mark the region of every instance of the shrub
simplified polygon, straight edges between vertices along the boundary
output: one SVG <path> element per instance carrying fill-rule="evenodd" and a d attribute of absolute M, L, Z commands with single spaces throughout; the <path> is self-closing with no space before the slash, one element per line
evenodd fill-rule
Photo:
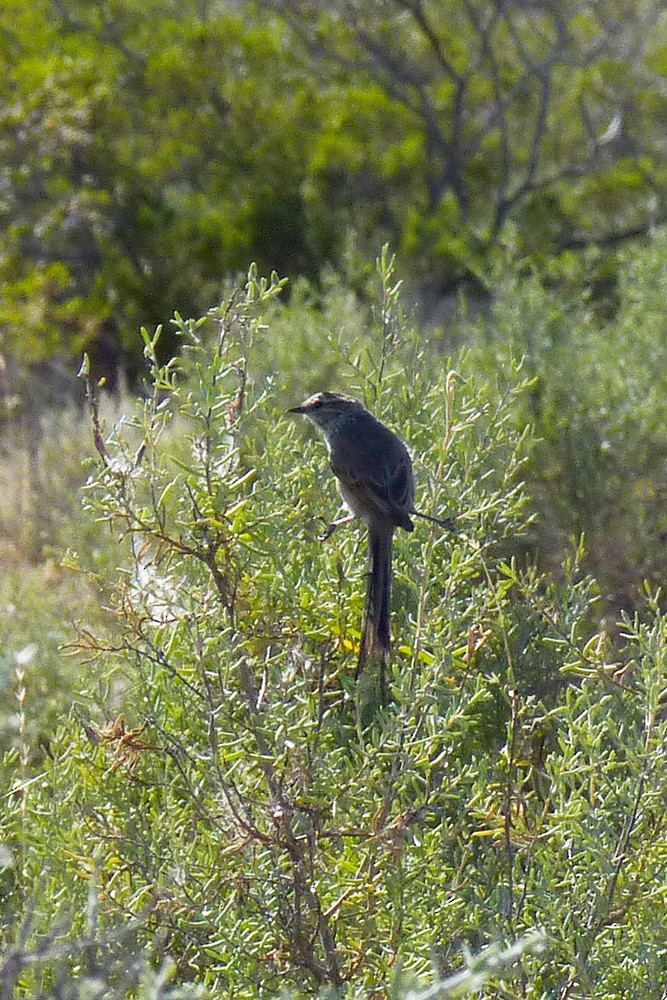
<path fill-rule="evenodd" d="M 642 586 L 644 579 L 662 581 L 667 573 L 665 500 L 667 491 L 664 427 L 667 423 L 667 378 L 664 303 L 667 292 L 667 232 L 661 230 L 648 245 L 620 254 L 616 309 L 610 317 L 600 319 L 590 293 L 568 294 L 568 290 L 549 288 L 542 276 L 511 273 L 503 280 L 490 321 L 468 326 L 476 371 L 505 371 L 514 359 L 523 359 L 523 371 L 535 381 L 515 410 L 518 428 L 530 425 L 537 442 L 524 474 L 536 517 L 532 546 L 545 568 L 557 568 L 572 540 L 585 533 L 587 544 L 586 569 L 600 581 L 610 628 L 621 611 L 643 608 Z"/>
<path fill-rule="evenodd" d="M 138 950 L 156 942 L 174 958 L 176 979 L 240 997 L 291 990 L 375 993 L 460 967 L 460 947 L 515 939 L 542 926 L 550 940 L 547 958 L 526 956 L 516 980 L 504 984 L 504 996 L 572 996 L 576 990 L 612 997 L 654 995 L 666 972 L 662 946 L 665 772 L 665 620 L 654 595 L 648 623 L 627 619 L 618 642 L 593 631 L 599 593 L 579 569 L 583 548 L 570 557 L 558 582 L 510 558 L 530 518 L 520 477 L 535 444 L 527 432 L 517 432 L 517 409 L 535 384 L 518 365 L 486 383 L 465 365 L 437 364 L 402 322 L 389 259 L 381 261 L 383 291 L 373 352 L 343 366 L 338 387 L 354 391 L 403 434 L 415 451 L 422 509 L 459 515 L 460 533 L 453 538 L 426 524 L 397 539 L 393 659 L 388 703 L 380 702 L 376 668 L 355 679 L 364 587 L 358 531 L 341 532 L 325 545 L 316 540 L 335 503 L 322 442 L 275 407 L 270 386 L 252 380 L 254 339 L 280 283 L 259 281 L 252 269 L 246 285 L 198 321 L 176 320 L 184 345 L 181 363 L 158 364 L 155 337 L 144 336 L 154 390 L 132 417 L 105 434 L 92 395 L 98 463 L 86 489 L 87 510 L 121 540 L 112 594 L 116 623 L 111 632 L 80 627 L 77 644 L 88 667 L 76 715 L 59 731 L 43 773 L 28 781 L 10 755 L 3 766 L 13 786 L 5 821 L 14 860 L 5 873 L 6 924 L 30 898 L 30 939 L 43 941 L 61 919 L 73 935 L 85 935 L 91 881 L 97 888 L 96 926 L 108 934 L 132 923 Z M 26 971 L 20 985 L 27 996 L 36 981 Z M 420 372 L 418 393 L 409 375 Z"/>

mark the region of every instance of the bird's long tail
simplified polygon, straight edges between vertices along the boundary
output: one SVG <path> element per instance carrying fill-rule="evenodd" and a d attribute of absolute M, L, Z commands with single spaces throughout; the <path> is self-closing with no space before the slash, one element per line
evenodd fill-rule
<path fill-rule="evenodd" d="M 369 565 L 367 599 L 362 640 L 359 658 L 358 675 L 362 670 L 369 653 L 377 652 L 381 658 L 382 678 L 384 684 L 384 668 L 387 662 L 391 643 L 391 629 L 390 625 L 391 609 L 393 531 L 380 531 L 371 527 L 369 531 Z"/>

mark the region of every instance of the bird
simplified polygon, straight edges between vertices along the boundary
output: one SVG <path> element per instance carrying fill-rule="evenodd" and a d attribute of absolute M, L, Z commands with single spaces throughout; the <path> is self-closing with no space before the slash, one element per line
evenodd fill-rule
<path fill-rule="evenodd" d="M 337 479 L 341 497 L 350 514 L 331 523 L 323 537 L 327 538 L 341 526 L 357 518 L 367 525 L 369 542 L 369 566 L 367 598 L 357 674 L 361 672 L 368 655 L 377 652 L 381 663 L 383 683 L 391 645 L 391 608 L 393 536 L 397 527 L 411 533 L 415 528 L 411 516 L 419 516 L 455 531 L 455 520 L 432 517 L 415 509 L 415 480 L 411 456 L 404 442 L 356 399 L 339 393 L 324 391 L 310 396 L 301 405 L 288 409 L 289 413 L 303 415 L 319 428 L 325 438 L 331 467 Z"/>

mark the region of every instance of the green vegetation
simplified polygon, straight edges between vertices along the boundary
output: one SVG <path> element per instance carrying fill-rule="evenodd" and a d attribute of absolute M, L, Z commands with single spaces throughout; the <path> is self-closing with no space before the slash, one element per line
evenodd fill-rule
<path fill-rule="evenodd" d="M 257 259 L 260 269 L 319 280 L 327 266 L 352 275 L 356 256 L 371 259 L 387 239 L 399 252 L 411 284 L 432 299 L 466 286 L 485 296 L 494 291 L 493 273 L 510 258 L 546 267 L 554 254 L 591 245 L 609 249 L 664 222 L 667 23 L 660 0 L 562 0 L 557 4 L 494 3 L 484 0 L 391 0 L 333 0 L 324 8 L 307 0 L 252 0 L 230 3 L 208 0 L 8 0 L 0 13 L 3 47 L 0 83 L 0 349 L 28 362 L 90 350 L 97 371 L 112 375 L 141 368 L 134 330 L 164 322 L 176 307 L 193 316 L 219 297 L 221 279 Z M 164 337 L 164 358 L 173 353 L 173 338 Z M 599 283 L 613 279 L 613 256 Z"/>
<path fill-rule="evenodd" d="M 189 1000 L 196 997 L 381 997 L 424 1000 L 476 991 L 487 998 L 654 998 L 665 993 L 667 561 L 667 158 L 665 154 L 667 20 L 662 0 L 329 0 L 5 0 L 0 18 L 0 482 L 0 998 Z M 363 531 L 358 525 L 319 541 L 338 504 L 321 439 L 285 411 L 318 388 L 354 393 L 411 445 L 422 510 L 459 517 L 456 536 L 424 522 L 396 539 L 392 656 L 383 700 L 375 662 L 356 678 L 365 585 Z"/>
<path fill-rule="evenodd" d="M 637 362 L 634 402 L 639 420 L 623 422 L 624 393 L 613 394 L 614 372 L 596 350 L 648 315 L 664 248 L 661 241 L 627 265 L 618 324 L 604 340 L 584 336 L 590 317 L 563 307 L 533 279 L 510 282 L 493 321 L 469 322 L 469 345 L 453 363 L 412 330 L 401 313 L 398 284 L 386 253 L 380 263 L 381 294 L 368 317 L 352 314 L 342 293 L 331 294 L 330 309 L 354 321 L 327 336 L 305 301 L 280 305 L 280 284 L 255 276 L 198 320 L 175 320 L 182 355 L 164 367 L 157 356 L 158 336 L 143 335 L 151 391 L 110 427 L 87 374 L 97 435 L 85 490 L 84 525 L 98 524 L 96 535 L 71 532 L 67 571 L 103 586 L 107 620 L 80 607 L 71 644 L 79 654 L 72 709 L 45 746 L 32 736 L 30 635 L 17 640 L 18 723 L 4 762 L 2 913 L 2 982 L 22 995 L 52 994 L 67 981 L 73 995 L 189 996 L 201 988 L 214 995 L 404 992 L 461 968 L 461 949 L 515 942 L 539 930 L 545 950 L 519 945 L 520 965 L 502 972 L 484 952 L 469 974 L 487 996 L 653 995 L 664 979 L 663 905 L 667 631 L 659 593 L 646 588 L 640 611 L 612 631 L 604 622 L 611 608 L 582 568 L 584 545 L 575 546 L 556 574 L 543 575 L 525 556 L 546 519 L 546 490 L 559 458 L 558 379 L 569 370 L 572 413 L 583 412 L 592 375 L 610 381 L 608 426 L 616 428 L 614 468 L 633 461 L 632 480 L 657 474 L 646 435 L 661 425 Z M 422 508 L 459 515 L 460 533 L 453 538 L 424 523 L 398 540 L 391 700 L 382 706 L 374 667 L 354 680 L 364 588 L 359 531 L 351 528 L 323 544 L 317 537 L 337 502 L 321 441 L 284 413 L 295 386 L 271 377 L 274 332 L 287 324 L 306 339 L 310 322 L 323 338 L 301 375 L 309 383 L 323 367 L 334 385 L 356 393 L 405 435 L 416 455 Z M 566 321 L 590 359 L 577 382 L 557 346 Z M 649 521 L 653 497 L 647 488 L 633 500 Z M 564 503 L 561 488 L 552 502 L 548 538 Z M 526 413 L 541 414 L 540 437 L 526 425 Z M 587 489 L 604 489 L 591 473 Z"/>

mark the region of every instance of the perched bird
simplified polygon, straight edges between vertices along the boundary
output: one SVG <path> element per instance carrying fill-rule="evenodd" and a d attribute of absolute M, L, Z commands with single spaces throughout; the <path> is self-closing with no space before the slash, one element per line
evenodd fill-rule
<path fill-rule="evenodd" d="M 338 481 L 340 493 L 350 515 L 332 523 L 324 536 L 329 537 L 338 527 L 358 517 L 367 525 L 369 534 L 369 572 L 366 611 L 359 661 L 359 671 L 363 667 L 367 653 L 378 651 L 384 671 L 391 643 L 390 619 L 391 605 L 393 534 L 398 526 L 410 532 L 415 529 L 410 515 L 422 516 L 454 531 L 453 519 L 441 520 L 415 511 L 415 481 L 410 453 L 401 439 L 353 398 L 333 392 L 318 392 L 287 412 L 304 415 L 320 428 L 326 440 L 331 467 Z"/>

